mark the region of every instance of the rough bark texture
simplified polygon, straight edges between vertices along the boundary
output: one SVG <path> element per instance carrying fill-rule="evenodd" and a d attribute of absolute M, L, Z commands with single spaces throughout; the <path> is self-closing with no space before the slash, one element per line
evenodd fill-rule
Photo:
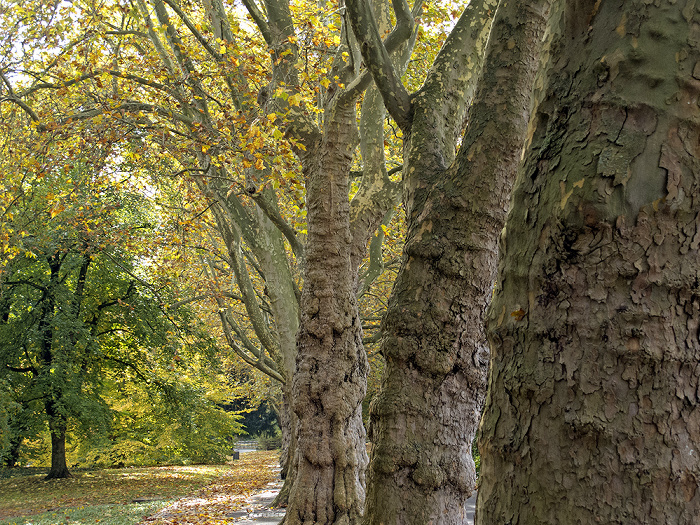
<path fill-rule="evenodd" d="M 477 505 L 477 523 L 522 524 L 601 523 L 692 524 L 700 517 L 700 364 L 700 251 L 700 149 L 700 65 L 700 14 L 694 1 L 620 1 L 563 3 L 544 96 L 532 125 L 531 141 L 503 236 L 499 283 L 488 318 L 492 357 L 488 398 L 481 431 L 482 476 Z"/>
<path fill-rule="evenodd" d="M 449 70 L 442 72 L 443 80 L 421 91 L 415 101 L 416 109 L 410 137 L 406 143 L 406 173 L 409 178 L 409 197 L 407 203 L 408 230 L 403 259 L 384 322 L 382 350 L 387 362 L 381 391 L 372 408 L 372 457 L 365 523 L 393 525 L 418 524 L 464 524 L 467 500 L 475 486 L 475 470 L 470 451 L 485 393 L 488 354 L 482 322 L 496 272 L 498 235 L 505 221 L 505 211 L 524 141 L 537 56 L 545 25 L 548 2 L 502 2 L 492 30 L 483 76 L 471 112 L 471 122 L 456 160 L 449 168 L 444 163 L 454 153 L 441 150 L 445 141 L 430 124 L 442 118 L 431 113 L 432 95 L 444 88 Z M 457 49 L 440 57 L 441 63 L 452 64 L 464 51 Z"/>
<path fill-rule="evenodd" d="M 362 334 L 354 288 L 355 272 L 350 261 L 350 206 L 348 198 L 349 171 L 355 139 L 354 110 L 337 108 L 327 121 L 325 133 L 316 148 L 310 148 L 304 166 L 307 182 L 308 236 L 300 328 L 297 340 L 297 368 L 293 381 L 294 406 L 299 425 L 296 479 L 291 490 L 285 524 L 356 524 L 362 515 L 365 489 L 364 471 L 366 466 L 365 435 L 361 414 L 361 404 L 366 388 L 367 360 L 361 340 Z"/>

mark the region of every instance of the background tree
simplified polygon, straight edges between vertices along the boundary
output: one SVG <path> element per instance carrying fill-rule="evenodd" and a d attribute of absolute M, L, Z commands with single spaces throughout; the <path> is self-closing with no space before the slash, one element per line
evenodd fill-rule
<path fill-rule="evenodd" d="M 488 397 L 481 432 L 481 481 L 477 505 L 477 523 L 623 523 L 694 522 L 700 510 L 698 446 L 700 440 L 698 400 L 698 274 L 698 144 L 700 117 L 697 104 L 699 51 L 696 36 L 699 13 L 694 2 L 631 2 L 557 3 L 552 44 L 541 98 L 534 117 L 523 170 L 519 175 L 502 241 L 503 254 L 496 291 L 489 315 L 489 337 L 493 354 Z"/>
<path fill-rule="evenodd" d="M 145 267 L 148 249 L 143 240 L 152 217 L 144 198 L 132 192 L 107 160 L 110 145 L 81 149 L 82 159 L 74 160 L 74 148 L 91 142 L 89 135 L 54 143 L 55 136 L 35 136 L 32 153 L 14 163 L 10 152 L 2 158 L 7 176 L 3 181 L 5 193 L 11 195 L 2 214 L 6 238 L 0 283 L 0 374 L 7 379 L 15 402 L 20 405 L 22 418 L 14 417 L 14 434 L 10 443 L 9 458 L 15 462 L 21 440 L 37 430 L 30 423 L 40 408 L 49 427 L 52 441 L 52 461 L 48 478 L 70 476 L 66 462 L 66 434 L 72 422 L 80 422 L 92 430 L 109 427 L 110 411 L 103 397 L 105 375 L 111 370 L 132 370 L 145 383 L 153 381 L 162 388 L 166 386 L 162 378 L 152 376 L 148 366 L 154 355 L 177 358 L 183 344 L 196 347 L 195 338 L 190 338 L 188 321 L 181 312 L 163 310 L 164 296 L 146 282 Z M 2 135 L 4 151 L 30 146 L 32 141 L 14 142 L 27 127 Z"/>

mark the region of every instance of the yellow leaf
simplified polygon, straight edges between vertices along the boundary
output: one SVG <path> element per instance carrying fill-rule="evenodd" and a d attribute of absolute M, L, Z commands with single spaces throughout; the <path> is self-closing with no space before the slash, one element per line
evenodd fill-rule
<path fill-rule="evenodd" d="M 61 203 L 57 203 L 50 211 L 50 215 L 52 219 L 53 218 L 60 213 L 65 210 L 65 208 Z"/>
<path fill-rule="evenodd" d="M 513 311 L 510 315 L 515 318 L 516 321 L 520 321 L 525 317 L 526 313 L 521 307 L 520 309 Z"/>

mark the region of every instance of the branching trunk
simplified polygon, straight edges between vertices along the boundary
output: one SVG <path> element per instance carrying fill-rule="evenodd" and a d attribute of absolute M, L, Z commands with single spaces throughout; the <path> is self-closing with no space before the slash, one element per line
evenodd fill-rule
<path fill-rule="evenodd" d="M 524 140 L 532 86 L 549 2 L 504 2 L 498 10 L 487 52 L 485 71 L 469 116 L 471 121 L 456 162 L 447 167 L 452 152 L 445 150 L 443 137 L 453 137 L 455 123 L 435 112 L 430 94 L 444 85 L 429 85 L 416 99 L 410 137 L 406 143 L 405 172 L 408 176 L 409 198 L 407 203 L 408 231 L 403 260 L 384 323 L 382 349 L 387 363 L 381 391 L 372 408 L 373 449 L 365 523 L 395 525 L 411 523 L 460 524 L 465 521 L 466 501 L 475 486 L 475 471 L 470 451 L 484 397 L 488 352 L 482 327 L 485 308 L 491 296 L 497 256 L 497 238 L 505 219 L 505 210 Z M 464 48 L 447 46 L 436 63 L 451 64 L 466 53 Z M 483 45 L 488 25 L 471 34 L 472 45 Z M 456 79 L 451 83 L 465 93 L 471 86 Z M 432 124 L 442 120 L 438 133 Z"/>
<path fill-rule="evenodd" d="M 700 513 L 700 421 L 699 398 L 700 254 L 700 188 L 698 86 L 698 10 L 693 2 L 563 2 L 542 103 L 533 121 L 524 170 L 519 177 L 502 242 L 499 283 L 489 315 L 489 335 L 493 356 L 481 442 L 482 476 L 477 505 L 477 523 L 548 524 L 575 523 L 696 524 Z"/>

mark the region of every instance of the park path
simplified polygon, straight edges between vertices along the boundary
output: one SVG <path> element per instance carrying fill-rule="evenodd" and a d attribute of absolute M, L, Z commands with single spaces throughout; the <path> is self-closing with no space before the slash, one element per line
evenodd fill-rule
<path fill-rule="evenodd" d="M 151 515 L 143 518 L 139 525 L 244 525 L 248 523 L 277 524 L 284 514 L 283 510 L 273 510 L 268 508 L 281 487 L 276 453 L 248 451 L 240 453 L 240 459 L 235 461 L 233 467 L 221 476 L 195 493 L 181 498 Z M 269 521 L 249 521 L 258 518 Z"/>
<path fill-rule="evenodd" d="M 145 518 L 139 525 L 166 525 L 183 524 L 220 525 L 277 525 L 285 514 L 284 509 L 272 509 L 271 505 L 282 486 L 282 482 L 279 478 L 279 467 L 273 464 L 266 465 L 269 477 L 263 487 L 246 494 L 232 494 L 231 486 L 226 479 L 207 487 L 195 495 L 182 498 L 151 516 Z M 464 525 L 473 525 L 475 496 L 468 501 L 467 518 Z M 241 461 L 245 462 L 250 450 L 241 450 Z"/>
<path fill-rule="evenodd" d="M 237 525 L 277 525 L 284 515 L 284 509 L 270 509 L 269 507 L 277 494 L 282 482 L 278 482 L 275 486 L 252 496 L 249 500 L 251 508 L 256 509 L 247 516 L 241 515 L 241 521 L 233 521 Z M 473 525 L 476 495 L 468 500 L 466 521 L 464 525 Z"/>

